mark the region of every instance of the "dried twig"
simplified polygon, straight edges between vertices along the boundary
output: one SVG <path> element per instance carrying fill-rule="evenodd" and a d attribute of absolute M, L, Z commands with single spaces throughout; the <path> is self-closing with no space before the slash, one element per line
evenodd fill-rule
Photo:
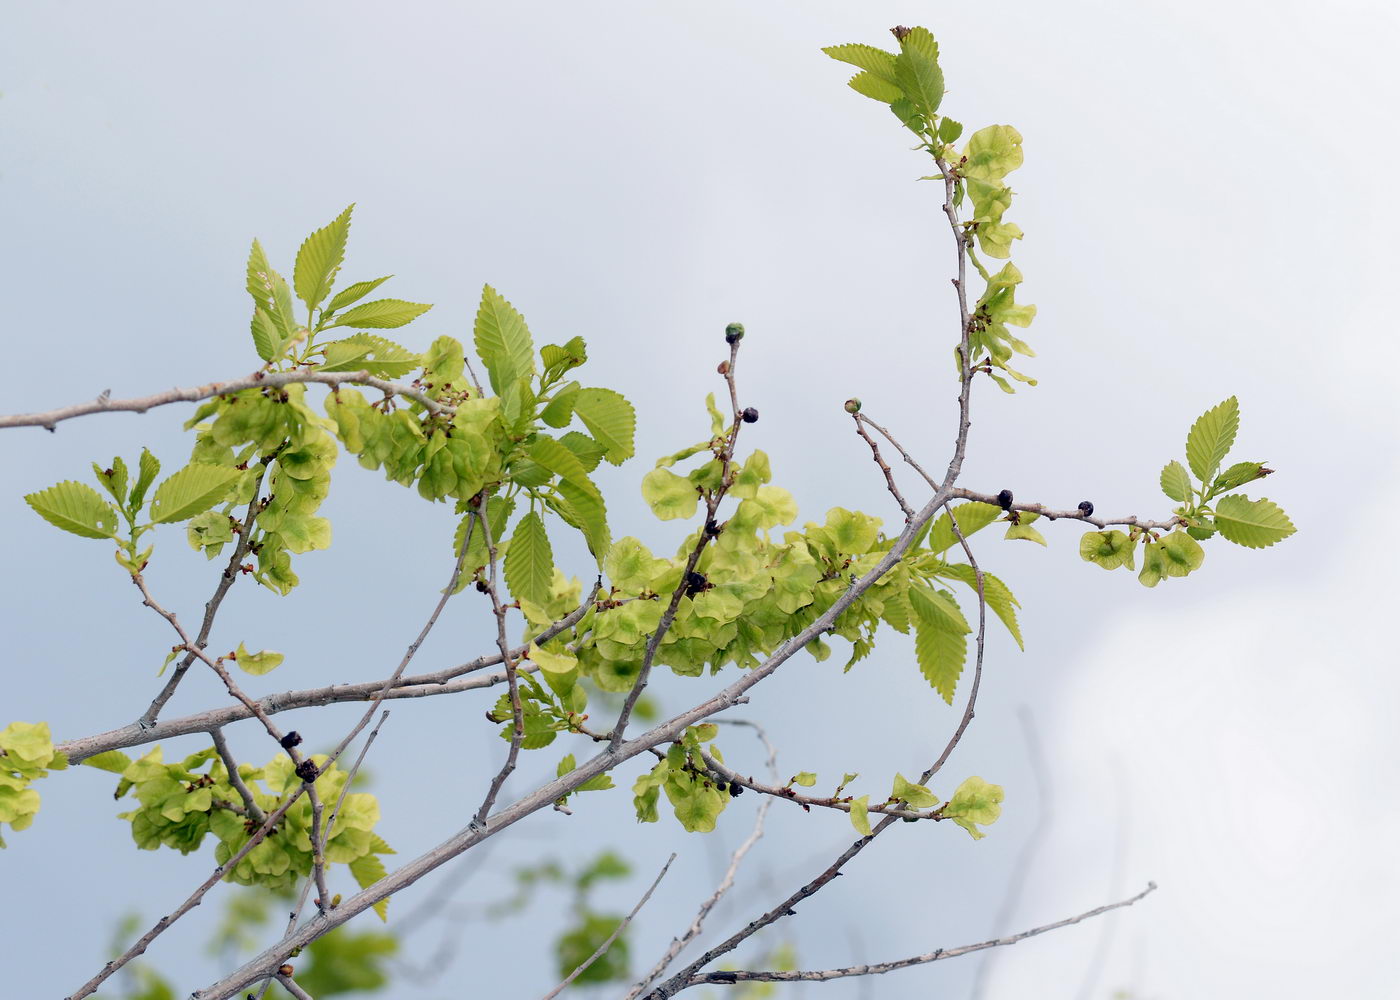
<path fill-rule="evenodd" d="M 141 413 L 158 406 L 181 402 L 195 402 L 252 388 L 275 388 L 293 384 L 323 384 L 335 389 L 344 384 L 362 385 L 392 395 L 413 399 L 435 414 L 452 414 L 455 408 L 438 402 L 416 387 L 379 378 L 367 371 L 330 373 L 304 369 L 295 369 L 284 372 L 269 372 L 261 370 L 240 378 L 185 388 L 176 388 L 142 397 L 123 399 L 112 399 L 104 396 L 87 403 L 77 404 L 46 411 L 0 417 L 0 429 L 35 425 L 53 431 L 59 422 L 94 413 L 127 411 Z"/>
<path fill-rule="evenodd" d="M 541 1000 L 552 1000 L 557 996 L 606 952 L 648 901 L 676 858 L 676 854 L 672 853 L 648 889 L 631 911 L 589 957 L 577 967 L 557 986 L 545 995 Z"/>
<path fill-rule="evenodd" d="M 264 814 L 255 801 L 252 793 L 239 773 L 237 763 L 220 728 L 216 727 L 209 731 L 215 747 L 228 773 L 230 785 L 236 790 L 243 802 L 247 816 L 260 823 L 264 820 Z"/>

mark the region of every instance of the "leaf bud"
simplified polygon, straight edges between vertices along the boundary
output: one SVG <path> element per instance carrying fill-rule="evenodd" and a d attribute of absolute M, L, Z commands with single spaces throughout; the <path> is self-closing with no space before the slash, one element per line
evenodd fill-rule
<path fill-rule="evenodd" d="M 741 418 L 745 423 L 754 423 L 758 421 L 759 417 L 759 413 L 757 409 L 753 407 L 749 407 L 742 411 Z"/>
<path fill-rule="evenodd" d="M 296 731 L 290 731 L 281 738 L 280 745 L 285 749 L 290 749 L 299 745 L 303 742 L 302 736 Z"/>
<path fill-rule="evenodd" d="M 730 368 L 729 362 L 726 359 L 725 361 L 721 361 L 717 367 L 717 372 L 722 376 L 727 376 L 729 372 Z"/>
<path fill-rule="evenodd" d="M 731 345 L 736 343 L 743 338 L 745 331 L 744 327 L 742 323 L 731 323 L 726 326 L 725 333 L 725 341 Z"/>
<path fill-rule="evenodd" d="M 1095 508 L 1092 502 L 1086 500 L 1079 503 L 1077 508 L 1086 518 L 1092 516 Z"/>
<path fill-rule="evenodd" d="M 890 29 L 891 32 L 897 40 L 901 41 L 911 33 L 912 29 L 902 25 L 898 25 Z"/>
<path fill-rule="evenodd" d="M 844 405 L 845 411 L 851 414 L 855 414 L 859 412 L 862 406 L 860 399 L 854 397 L 847 400 Z"/>
<path fill-rule="evenodd" d="M 1004 489 L 998 492 L 996 499 L 999 506 L 1004 510 L 1010 511 L 1014 499 L 1012 491 Z"/>
<path fill-rule="evenodd" d="M 294 967 L 290 964 L 284 964 L 279 967 L 278 972 L 279 975 L 290 977 L 294 972 Z"/>

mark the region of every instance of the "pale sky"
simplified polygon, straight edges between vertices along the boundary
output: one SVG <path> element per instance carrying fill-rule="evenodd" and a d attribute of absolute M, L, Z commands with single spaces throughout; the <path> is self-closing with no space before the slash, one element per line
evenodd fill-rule
<path fill-rule="evenodd" d="M 1127 912 L 1001 952 L 983 982 L 986 998 L 1277 998 L 1384 994 L 1400 973 L 1393 937 L 1400 915 L 1394 653 L 1384 625 L 1397 594 L 1385 505 L 1399 486 L 1393 295 L 1398 15 L 1384 2 L 1001 3 L 415 4 L 23 4 L 7 0 L 0 44 L 0 280 L 8 371 L 0 411 L 13 412 L 241 375 L 253 369 L 242 264 L 254 235 L 287 271 L 301 236 L 356 201 L 347 278 L 397 274 L 386 293 L 437 305 L 402 337 L 417 348 L 444 332 L 467 340 L 481 284 L 491 282 L 523 310 L 539 343 L 586 337 L 593 380 L 623 391 L 639 409 L 638 459 L 602 476 L 614 530 L 671 550 L 683 529 L 651 519 L 636 488 L 652 459 L 697 439 L 727 321 L 747 324 L 740 392 L 763 416 L 750 433 L 810 521 L 835 504 L 899 517 L 840 405 L 850 395 L 938 469 L 952 440 L 950 248 L 927 170 L 887 111 L 853 93 L 820 46 L 856 40 L 889 47 L 891 24 L 927 24 L 942 44 L 947 113 L 969 125 L 1014 124 L 1026 138 L 1011 217 L 1027 232 L 1013 254 L 1040 315 L 1029 333 L 1039 385 L 1011 397 L 981 385 L 963 485 L 1113 514 L 1167 515 L 1156 477 L 1199 412 L 1235 393 L 1243 408 L 1238 453 L 1280 470 L 1258 491 L 1287 508 L 1299 534 L 1264 552 L 1211 541 L 1200 573 L 1152 590 L 1079 561 L 1075 525 L 1045 525 L 1049 549 L 987 538 L 978 557 L 1022 599 L 1026 653 L 994 633 L 977 721 L 934 791 L 975 773 L 1007 787 L 1004 818 L 977 844 L 947 824 L 898 827 L 756 947 L 791 940 L 805 969 L 898 958 L 1068 916 L 1158 882 L 1161 890 Z M 39 523 L 20 497 L 147 444 L 173 468 L 189 447 L 174 408 L 0 433 L 0 556 L 9 569 L 0 624 L 7 643 L 0 722 L 47 719 L 61 740 L 129 723 L 148 703 L 168 640 L 103 547 Z M 299 559 L 302 587 L 286 599 L 239 584 L 214 639 L 283 650 L 288 662 L 249 688 L 260 693 L 387 675 L 447 576 L 452 515 L 342 459 L 329 503 L 335 546 Z M 82 768 L 45 779 L 41 815 L 0 857 L 0 917 L 7 952 L 51 959 L 9 964 L 15 996 L 62 996 L 101 966 L 116 919 L 134 909 L 147 923 L 181 901 L 213 861 L 134 849 L 104 774 Z M 785 773 L 922 771 L 958 718 L 919 678 L 909 646 L 894 636 L 849 674 L 800 656 L 758 689 L 748 712 L 771 723 Z M 621 789 L 514 827 L 458 897 L 469 908 L 502 896 L 514 865 L 616 845 L 638 870 L 604 900 L 625 912 L 674 848 L 681 856 L 634 928 L 634 965 L 648 966 L 715 884 L 724 850 L 746 836 L 755 802 L 736 801 L 713 839 L 633 822 L 630 794 Z M 369 761 L 386 815 L 380 829 L 405 861 L 463 826 L 502 750 L 478 699 L 399 702 Z M 525 921 L 435 926 L 413 950 L 423 958 L 446 932 L 461 934 L 460 959 L 433 982 L 396 986 L 393 997 L 538 996 L 554 984 L 543 957 L 563 904 L 549 899 Z M 820 870 L 853 836 L 846 819 L 774 804 L 768 833 L 710 928 L 725 936 Z M 968 996 L 976 956 L 860 982 L 780 988 L 779 997 Z M 187 992 L 222 971 L 202 949 L 223 905 L 218 891 L 148 955 Z M 217 572 L 169 530 L 151 584 L 186 618 L 197 615 Z M 467 593 L 415 661 L 426 671 L 470 657 L 491 644 L 482 604 Z M 1008 927 L 995 926 L 1011 869 L 1037 826 L 1041 791 L 1054 807 Z M 225 703 L 212 678 L 190 677 L 169 715 Z M 329 744 L 361 709 L 289 717 Z M 726 680 L 663 679 L 660 695 L 677 710 Z M 1031 711 L 1050 785 L 1038 791 L 1016 715 Z M 507 797 L 556 764 L 555 746 L 524 766 Z M 234 729 L 237 753 L 265 761 L 265 735 Z M 761 757 L 732 738 L 726 755 L 757 771 Z"/>

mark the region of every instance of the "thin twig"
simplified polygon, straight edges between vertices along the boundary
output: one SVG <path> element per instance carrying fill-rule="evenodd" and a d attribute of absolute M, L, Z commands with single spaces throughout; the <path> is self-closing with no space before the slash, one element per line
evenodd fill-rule
<path fill-rule="evenodd" d="M 305 369 L 295 369 L 283 372 L 258 371 L 239 378 L 186 388 L 176 388 L 142 397 L 119 399 L 100 397 L 88 403 L 76 404 L 47 411 L 0 417 L 0 429 L 35 425 L 53 431 L 59 422 L 94 413 L 127 411 L 141 413 L 158 406 L 181 402 L 195 402 L 252 388 L 266 387 L 273 388 L 294 384 L 323 384 L 335 389 L 344 384 L 362 385 L 392 395 L 413 399 L 435 414 L 453 414 L 454 407 L 440 403 L 413 386 L 383 379 L 366 371 L 330 373 Z"/>
<path fill-rule="evenodd" d="M 254 711 L 240 703 L 158 723 L 146 728 L 134 724 L 66 742 L 56 747 L 72 764 L 109 750 L 148 744 L 179 736 L 207 732 L 213 728 L 254 717 Z M 483 656 L 463 664 L 431 673 L 398 677 L 385 696 L 385 700 L 430 697 L 489 687 L 506 682 L 504 671 L 478 678 L 462 677 L 502 662 L 500 653 Z M 268 715 L 306 707 L 319 707 L 336 703 L 371 700 L 385 688 L 386 680 L 352 684 L 340 684 L 268 695 L 256 700 L 256 704 Z M 572 627 L 585 615 L 592 602 L 591 596 L 573 612 L 552 625 L 534 639 L 535 643 L 544 643 Z M 538 669 L 532 663 L 517 664 L 517 673 L 528 673 Z M 510 654 L 517 659 L 528 652 L 528 644 L 514 648 Z"/>
<path fill-rule="evenodd" d="M 237 791 L 244 804 L 247 815 L 259 823 L 263 822 L 264 814 L 257 804 L 251 791 L 244 781 L 238 770 L 238 765 L 220 728 L 216 727 L 209 731 L 215 748 L 228 773 L 230 785 Z"/>
<path fill-rule="evenodd" d="M 1132 897 L 1098 907 L 1070 917 L 1011 935 L 953 948 L 941 949 L 895 961 L 816 971 L 756 971 L 744 970 L 713 972 L 696 976 L 683 985 L 683 989 L 698 985 L 731 985 L 741 982 L 816 982 L 856 976 L 878 975 L 914 966 L 957 957 L 986 949 L 1009 946 L 1032 937 L 1070 926 L 1115 910 L 1133 905 L 1155 890 L 1157 884 L 1150 882 L 1143 891 Z"/>
<path fill-rule="evenodd" d="M 850 813 L 852 796 L 832 796 L 826 797 L 805 795 L 786 785 L 764 783 L 743 775 L 724 764 L 703 750 L 701 755 L 707 770 L 725 783 L 736 784 L 766 796 L 789 801 L 809 811 L 813 807 L 832 809 L 846 813 Z M 940 809 L 936 808 L 924 811 L 910 809 L 896 801 L 867 806 L 868 812 L 889 815 L 908 820 L 939 820 L 943 818 Z"/>
<path fill-rule="evenodd" d="M 865 432 L 859 413 L 853 413 L 853 417 L 857 433 L 869 446 L 872 452 L 874 460 L 884 476 L 888 490 L 895 500 L 904 515 L 906 522 L 912 518 L 914 513 L 898 489 L 889 466 L 884 460 L 875 441 Z"/>
<path fill-rule="evenodd" d="M 577 967 L 557 986 L 544 996 L 541 1000 L 552 1000 L 557 996 L 604 954 L 622 933 L 648 901 L 676 858 L 676 854 L 672 853 L 648 889 L 631 911 L 599 946 L 592 955 Z"/>
<path fill-rule="evenodd" d="M 691 924 L 681 936 L 673 939 L 666 951 L 645 977 L 638 981 L 626 995 L 623 1000 L 636 1000 L 656 979 L 660 977 L 682 951 L 702 933 L 706 918 L 733 886 L 741 863 L 763 834 L 767 812 L 772 802 L 772 798 L 764 798 L 760 803 L 751 832 L 733 853 L 723 877 L 716 889 L 701 905 Z M 744 720 L 716 720 L 725 724 L 752 727 L 768 751 L 767 766 L 772 780 L 777 781 L 776 750 L 759 724 Z"/>
<path fill-rule="evenodd" d="M 288 810 L 309 787 L 304 783 L 295 789 L 281 805 L 268 816 L 245 844 L 225 863 L 216 867 L 213 872 L 177 909 L 159 919 L 151 929 L 121 955 L 106 964 L 101 971 L 65 1000 L 79 1000 L 92 994 L 103 982 L 133 959 L 144 953 L 153 940 L 189 911 L 200 904 L 204 896 L 228 872 L 232 870 L 272 831 Z"/>
<path fill-rule="evenodd" d="M 306 991 L 288 976 L 280 973 L 276 978 L 279 984 L 291 994 L 297 1000 L 315 1000 Z"/>
<path fill-rule="evenodd" d="M 486 589 L 497 625 L 497 642 L 505 668 L 512 714 L 512 733 L 506 761 L 491 781 L 486 795 L 472 820 L 472 826 L 483 827 L 504 783 L 515 768 L 524 737 L 524 716 L 515 664 L 511 656 L 505 628 L 506 611 L 500 599 L 498 587 L 498 551 L 492 535 L 487 514 L 486 497 L 482 495 L 477 519 L 482 528 L 489 559 L 488 579 Z"/>
<path fill-rule="evenodd" d="M 261 488 L 271 462 L 275 460 L 287 445 L 286 441 L 259 461 L 261 467 L 256 473 L 250 502 L 244 519 L 238 529 L 238 536 L 232 553 L 220 577 L 215 591 L 206 605 L 203 619 L 194 644 L 200 649 L 205 649 L 216 616 L 224 599 L 238 576 L 242 561 L 250 549 L 254 521 L 265 505 L 260 497 Z M 150 728 L 156 721 L 160 712 L 173 694 L 196 657 L 193 653 L 187 653 L 176 666 L 169 679 L 139 719 L 137 725 L 142 728 Z"/>

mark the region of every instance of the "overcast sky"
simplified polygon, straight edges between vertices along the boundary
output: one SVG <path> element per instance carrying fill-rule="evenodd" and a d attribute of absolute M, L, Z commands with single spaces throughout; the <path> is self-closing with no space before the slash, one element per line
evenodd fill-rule
<path fill-rule="evenodd" d="M 1152 590 L 1079 561 L 1076 526 L 1047 525 L 1048 549 L 988 538 L 980 556 L 1023 600 L 1026 653 L 995 635 L 977 720 L 936 790 L 974 773 L 1006 785 L 1005 817 L 977 844 L 947 824 L 898 827 L 755 948 L 791 939 L 805 968 L 890 959 L 1054 920 L 1159 882 L 1160 891 L 1125 914 L 1036 939 L 999 954 L 982 983 L 988 998 L 1213 998 L 1383 995 L 1399 974 L 1395 656 L 1385 626 L 1396 598 L 1389 504 L 1399 485 L 1394 318 L 1397 13 L 1379 0 L 1118 4 L 1104 2 L 575 4 L 22 4 L 8 0 L 0 40 L 0 286 L 7 371 L 0 410 L 13 412 L 235 376 L 253 369 L 242 266 L 254 235 L 286 272 L 301 236 L 356 201 L 347 278 L 397 274 L 386 293 L 437 304 L 401 338 L 416 347 L 445 332 L 467 340 L 481 284 L 491 282 L 524 312 L 539 343 L 586 337 L 592 381 L 622 390 L 639 408 L 638 459 L 602 475 L 614 529 L 671 550 L 682 529 L 652 520 L 636 489 L 650 461 L 702 435 L 726 322 L 747 324 L 740 392 L 763 416 L 750 433 L 811 521 L 835 504 L 898 516 L 840 404 L 851 395 L 939 469 L 954 430 L 948 241 L 925 166 L 887 112 L 844 87 L 849 73 L 818 50 L 848 40 L 890 46 L 889 25 L 927 24 L 940 40 L 952 117 L 1019 128 L 1027 151 L 1011 216 L 1028 234 L 1014 254 L 1040 315 L 1029 333 L 1039 387 L 1008 397 L 979 385 L 966 486 L 1113 514 L 1166 515 L 1156 476 L 1201 410 L 1237 393 L 1243 414 L 1237 453 L 1280 470 L 1259 490 L 1289 510 L 1299 534 L 1262 553 L 1211 542 L 1202 572 Z M 48 529 L 20 497 L 147 444 L 173 468 L 189 448 L 175 407 L 0 434 L 0 557 L 7 567 L 0 721 L 48 719 L 61 740 L 129 723 L 148 703 L 169 638 L 100 545 Z M 286 665 L 248 688 L 260 693 L 388 674 L 448 573 L 452 514 L 342 460 L 329 503 L 335 546 L 297 561 L 303 584 L 290 598 L 236 586 L 213 642 L 284 650 Z M 210 857 L 135 851 L 103 775 L 84 768 L 45 780 L 40 818 L 0 855 L 0 926 L 9 953 L 49 959 L 8 965 L 14 996 L 60 996 L 97 970 L 118 917 L 167 913 L 209 869 Z M 784 772 L 921 771 L 958 717 L 925 686 L 897 635 L 849 674 L 800 656 L 759 689 L 747 711 L 772 722 Z M 717 839 L 636 824 L 623 789 L 516 826 L 458 897 L 469 908 L 503 895 L 514 865 L 617 845 L 638 869 L 605 900 L 626 911 L 673 848 L 681 856 L 635 929 L 636 965 L 649 964 L 713 887 L 724 850 L 746 835 L 755 805 L 747 796 L 726 813 Z M 462 827 L 502 749 L 475 700 L 398 703 L 371 757 L 387 838 L 406 860 Z M 435 924 L 415 953 L 460 935 L 459 960 L 434 981 L 395 987 L 394 997 L 537 996 L 553 984 L 543 956 L 563 907 L 550 899 L 527 922 Z M 852 836 L 843 815 L 807 815 L 778 802 L 766 837 L 712 928 L 725 935 L 824 867 Z M 781 994 L 835 999 L 969 995 L 978 957 Z M 149 953 L 187 991 L 220 972 L 202 949 L 223 903 L 218 892 Z M 156 593 L 189 619 L 206 599 L 215 571 L 168 530 L 150 576 Z M 491 643 L 480 601 L 468 593 L 419 655 L 424 669 L 461 661 Z M 212 678 L 191 676 L 168 715 L 224 703 Z M 1029 842 L 1030 871 L 1006 927 L 997 924 L 1010 872 Z M 663 679 L 661 696 L 677 709 L 724 680 Z M 359 707 L 290 721 L 332 743 Z M 1047 781 L 1036 782 L 1018 712 L 1030 712 Z M 558 762 L 552 747 L 510 783 L 517 794 Z M 265 760 L 264 736 L 231 731 L 239 755 Z M 726 754 L 757 770 L 760 755 L 730 738 Z"/>

